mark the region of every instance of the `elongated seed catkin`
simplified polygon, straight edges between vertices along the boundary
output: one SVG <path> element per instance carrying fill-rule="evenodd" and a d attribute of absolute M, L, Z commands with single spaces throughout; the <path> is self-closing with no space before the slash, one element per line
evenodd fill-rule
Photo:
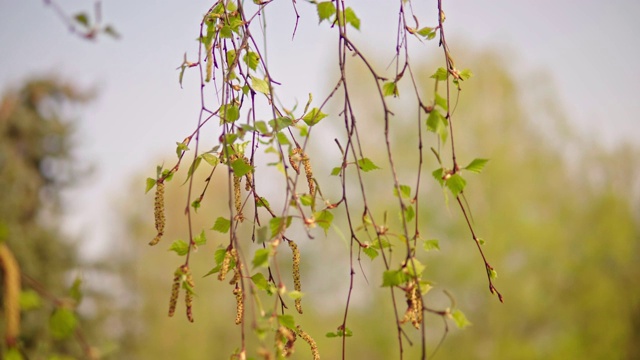
<path fill-rule="evenodd" d="M 297 327 L 297 333 L 304 341 L 308 343 L 311 349 L 312 355 L 314 360 L 319 360 L 320 358 L 319 352 L 316 343 L 310 335 L 303 331 L 299 325 Z"/>
<path fill-rule="evenodd" d="M 297 147 L 292 150 L 290 155 L 289 156 L 289 162 L 291 166 L 297 174 L 299 174 L 299 170 L 298 161 L 296 161 L 296 155 L 300 154 L 302 153 L 302 149 L 298 147 Z"/>
<path fill-rule="evenodd" d="M 294 289 L 297 291 L 301 291 L 300 261 L 301 261 L 300 251 L 299 250 L 296 243 L 291 240 L 288 243 L 292 251 L 292 272 L 294 283 Z M 293 301 L 295 301 L 295 307 L 299 314 L 303 314 L 301 303 L 301 298 L 297 298 Z"/>
<path fill-rule="evenodd" d="M 185 281 L 188 287 L 185 290 L 185 299 L 186 311 L 187 317 L 190 322 L 194 322 L 192 307 L 193 307 L 193 290 L 195 287 L 195 285 L 192 274 L 189 268 L 184 264 L 182 268 L 186 276 L 186 280 Z"/>
<path fill-rule="evenodd" d="M 181 266 L 175 271 L 174 275 L 171 293 L 169 310 L 168 314 L 170 318 L 174 315 L 177 302 L 179 295 L 180 286 L 181 282 L 181 278 L 183 274 Z"/>
<path fill-rule="evenodd" d="M 241 288 L 237 285 L 236 286 L 233 291 L 233 293 L 236 297 L 237 309 L 236 315 L 235 324 L 240 324 L 242 321 L 244 313 L 244 296 Z"/>
<path fill-rule="evenodd" d="M 156 245 L 160 240 L 163 235 L 164 231 L 165 224 L 164 201 L 164 194 L 165 186 L 164 181 L 158 181 L 156 185 L 156 189 L 154 203 L 154 209 L 155 227 L 157 231 L 157 234 L 153 240 L 148 245 Z"/>
<path fill-rule="evenodd" d="M 236 250 L 227 248 L 227 250 L 225 253 L 219 274 L 218 275 L 218 280 L 223 281 L 227 274 L 230 268 L 230 264 L 233 257 L 233 253 L 232 252 Z"/>

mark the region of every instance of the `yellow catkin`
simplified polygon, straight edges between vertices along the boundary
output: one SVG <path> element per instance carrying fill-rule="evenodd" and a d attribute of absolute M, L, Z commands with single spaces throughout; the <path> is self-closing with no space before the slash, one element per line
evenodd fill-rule
<path fill-rule="evenodd" d="M 218 275 L 218 280 L 223 281 L 227 274 L 229 270 L 231 261 L 234 257 L 232 252 L 236 250 L 232 248 L 231 249 L 227 248 L 221 267 L 220 271 Z"/>
<path fill-rule="evenodd" d="M 412 323 L 413 325 L 416 329 L 420 329 L 423 317 L 423 307 L 422 298 L 420 294 L 419 295 L 418 287 L 416 286 L 413 291 L 414 293 L 413 297 L 414 301 L 413 308 L 414 314 Z"/>
<path fill-rule="evenodd" d="M 289 162 L 294 171 L 299 174 L 299 170 L 298 161 L 296 161 L 296 156 L 294 156 L 302 153 L 302 149 L 298 147 L 297 147 L 292 150 L 290 155 L 289 156 Z"/>
<path fill-rule="evenodd" d="M 212 43 L 209 43 L 206 47 L 207 58 L 206 69 L 206 76 L 205 81 L 208 82 L 210 81 L 212 77 L 213 63 L 214 62 L 212 56 L 213 58 L 212 49 Z"/>
<path fill-rule="evenodd" d="M 185 291 L 185 297 L 186 311 L 187 317 L 190 322 L 194 322 L 192 307 L 193 307 L 193 290 L 195 287 L 195 285 L 192 274 L 187 265 L 183 265 L 182 269 L 186 276 L 186 280 L 185 281 L 188 287 Z"/>
<path fill-rule="evenodd" d="M 177 302 L 179 295 L 181 280 L 183 274 L 181 266 L 174 273 L 173 283 L 171 293 L 169 310 L 168 314 L 170 318 L 174 315 Z"/>
<path fill-rule="evenodd" d="M 252 172 L 248 172 L 245 176 L 245 189 L 247 192 L 251 191 L 253 182 L 253 174 Z M 245 163 L 250 165 L 249 158 L 248 160 L 245 156 L 243 159 Z"/>
<path fill-rule="evenodd" d="M 315 183 L 313 179 L 313 174 L 309 158 L 306 154 L 302 153 L 302 161 L 304 168 L 308 184 L 309 190 L 309 194 L 313 197 L 314 197 L 315 191 Z"/>
<path fill-rule="evenodd" d="M 292 271 L 294 283 L 294 289 L 297 291 L 301 291 L 300 261 L 301 259 L 300 253 L 296 243 L 293 241 L 289 241 L 288 243 L 292 251 L 293 256 L 292 261 Z M 295 301 L 295 307 L 299 314 L 303 314 L 301 303 L 301 298 L 297 298 Z"/>
<path fill-rule="evenodd" d="M 244 219 L 242 212 L 241 189 L 241 180 L 242 178 L 235 175 L 233 177 L 234 203 L 235 203 L 236 216 L 235 217 L 238 221 L 242 222 Z"/>
<path fill-rule="evenodd" d="M 276 344 L 281 351 L 282 356 L 286 358 L 290 357 L 295 351 L 294 347 L 295 341 L 297 337 L 295 333 L 289 329 L 283 326 L 280 326 L 276 335 Z M 286 343 L 282 346 L 282 339 L 286 339 Z"/>
<path fill-rule="evenodd" d="M 297 327 L 297 335 L 299 335 L 304 341 L 308 343 L 311 349 L 313 360 L 319 360 L 320 358 L 319 352 L 316 343 L 310 335 L 303 331 L 299 325 Z"/>
<path fill-rule="evenodd" d="M 165 224 L 164 201 L 164 194 L 165 186 L 164 181 L 158 181 L 156 185 L 156 189 L 154 205 L 154 209 L 155 227 L 157 231 L 157 234 L 153 240 L 148 245 L 156 245 L 160 240 L 163 235 L 164 231 Z"/>
<path fill-rule="evenodd" d="M 229 283 L 231 285 L 236 284 L 240 281 L 241 275 L 241 266 L 236 249 L 234 248 L 235 249 L 231 249 L 231 252 L 233 260 L 235 261 L 234 274 L 232 278 Z"/>
<path fill-rule="evenodd" d="M 5 331 L 5 342 L 10 348 L 16 344 L 20 331 L 20 305 L 19 300 L 21 288 L 20 271 L 18 263 L 9 247 L 4 243 L 0 243 L 0 268 L 3 274 L 3 284 L 4 289 L 3 300 Z"/>
<path fill-rule="evenodd" d="M 237 285 L 236 286 L 233 291 L 233 293 L 236 297 L 237 309 L 236 315 L 235 324 L 241 324 L 242 322 L 243 317 L 244 313 L 244 296 L 241 288 Z"/>

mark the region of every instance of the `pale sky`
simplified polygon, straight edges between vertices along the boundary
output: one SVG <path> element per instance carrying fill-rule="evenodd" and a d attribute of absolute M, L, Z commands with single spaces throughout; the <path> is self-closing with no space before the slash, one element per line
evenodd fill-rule
<path fill-rule="evenodd" d="M 0 0 L 0 91 L 32 75 L 54 73 L 99 90 L 99 98 L 83 112 L 77 135 L 79 157 L 96 166 L 96 171 L 80 189 L 72 192 L 67 222 L 69 230 L 91 240 L 91 244 L 107 244 L 113 233 L 105 215 L 113 213 L 113 199 L 124 196 L 132 175 L 154 176 L 156 160 L 174 150 L 176 141 L 180 141 L 195 128 L 199 106 L 198 84 L 194 75 L 185 77 L 184 89 L 179 88 L 176 69 L 185 51 L 195 60 L 200 18 L 212 3 L 205 1 L 103 1 L 103 21 L 112 24 L 123 35 L 119 41 L 104 36 L 96 42 L 84 41 L 71 34 L 50 8 L 37 0 Z M 492 47 L 513 59 L 511 71 L 526 73 L 541 69 L 550 72 L 569 122 L 582 133 L 597 139 L 609 147 L 623 141 L 639 142 L 640 83 L 640 0 L 593 1 L 507 0 L 443 0 L 447 18 L 446 27 L 449 41 L 463 41 L 475 48 Z M 284 45 L 270 44 L 269 55 L 275 78 L 287 86 L 282 96 L 303 102 L 310 91 L 319 98 L 336 75 L 325 76 L 326 65 L 335 46 L 335 34 L 325 23 L 319 26 L 313 6 L 304 1 L 297 2 L 301 17 L 297 35 L 291 43 L 294 19 L 290 1 L 275 0 L 267 14 L 267 28 L 270 34 L 283 34 Z M 361 43 L 369 39 L 384 38 L 382 23 L 395 22 L 396 1 L 355 0 L 347 2 L 362 19 L 361 32 L 353 37 Z M 435 23 L 435 1 L 413 1 L 422 26 Z M 90 8 L 90 1 L 59 1 L 71 13 Z M 374 49 L 387 43 L 377 40 L 363 46 Z M 434 42 L 423 46 L 429 51 L 438 51 Z M 300 83 L 300 73 L 304 73 L 306 82 Z"/>

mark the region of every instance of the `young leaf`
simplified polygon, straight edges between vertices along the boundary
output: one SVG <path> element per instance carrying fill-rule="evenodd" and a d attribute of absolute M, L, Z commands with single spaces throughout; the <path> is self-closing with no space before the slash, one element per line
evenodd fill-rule
<path fill-rule="evenodd" d="M 361 170 L 365 172 L 368 172 L 373 170 L 380 169 L 377 165 L 374 164 L 371 160 L 367 158 L 363 158 L 363 159 L 358 160 L 358 165 Z"/>
<path fill-rule="evenodd" d="M 245 162 L 244 159 L 235 159 L 231 164 L 232 169 L 235 176 L 241 177 L 245 175 L 253 170 L 253 167 Z"/>
<path fill-rule="evenodd" d="M 480 173 L 483 169 L 485 165 L 489 160 L 490 159 L 475 158 L 470 164 L 463 168 L 465 169 L 472 172 L 476 173 Z"/>
<path fill-rule="evenodd" d="M 340 174 L 342 169 L 342 167 L 334 167 L 331 172 L 332 177 L 333 176 L 336 176 Z"/>
<path fill-rule="evenodd" d="M 262 273 L 259 272 L 252 276 L 251 275 L 251 279 L 258 289 L 266 291 L 269 287 L 269 283 L 265 277 Z"/>
<path fill-rule="evenodd" d="M 435 38 L 435 31 L 433 28 L 427 27 L 426 27 L 419 29 L 417 32 L 418 35 L 425 37 L 429 40 L 433 39 L 434 36 Z"/>
<path fill-rule="evenodd" d="M 317 108 L 313 108 L 313 109 L 303 116 L 302 120 L 309 126 L 312 126 L 316 124 L 321 120 L 327 116 L 328 115 L 323 113 Z"/>
<path fill-rule="evenodd" d="M 472 325 L 472 324 L 466 317 L 463 312 L 458 309 L 455 309 L 451 314 L 451 318 L 453 319 L 455 323 L 458 328 L 462 329 L 468 326 Z"/>
<path fill-rule="evenodd" d="M 446 112 L 448 108 L 447 101 L 446 99 L 441 96 L 437 93 L 435 93 L 435 102 L 442 110 Z"/>
<path fill-rule="evenodd" d="M 219 162 L 219 158 L 213 154 L 211 153 L 203 153 L 201 156 L 206 162 L 213 166 L 216 166 Z"/>
<path fill-rule="evenodd" d="M 147 177 L 146 182 L 145 194 L 149 192 L 149 190 L 150 190 L 154 187 L 156 183 L 156 179 L 150 178 L 148 178 Z"/>
<path fill-rule="evenodd" d="M 443 81 L 447 79 L 447 74 L 448 74 L 447 70 L 443 67 L 439 67 L 437 70 L 431 77 L 439 81 Z"/>
<path fill-rule="evenodd" d="M 177 240 L 173 242 L 168 250 L 176 252 L 179 256 L 183 256 L 187 254 L 188 250 L 188 245 L 185 241 L 181 240 Z"/>
<path fill-rule="evenodd" d="M 473 74 L 470 69 L 465 69 L 461 71 L 460 70 L 459 75 L 462 80 L 466 80 L 473 76 Z"/>
<path fill-rule="evenodd" d="M 427 240 L 423 243 L 423 247 L 425 251 L 438 250 L 440 250 L 439 243 L 440 242 L 436 239 L 429 239 L 431 240 Z"/>
<path fill-rule="evenodd" d="M 411 194 L 411 187 L 407 185 L 400 185 L 400 192 L 402 196 L 402 198 L 409 198 Z M 394 196 L 398 197 L 398 189 L 394 187 Z"/>
<path fill-rule="evenodd" d="M 407 263 L 405 268 L 408 275 L 412 277 L 418 277 L 421 275 L 425 268 L 425 266 L 414 257 L 413 258 L 412 257 L 408 263 Z"/>
<path fill-rule="evenodd" d="M 215 222 L 214 227 L 213 225 L 212 230 L 217 231 L 222 233 L 226 233 L 229 231 L 231 224 L 230 220 L 227 219 L 222 217 L 218 217 Z"/>
<path fill-rule="evenodd" d="M 259 63 L 260 58 L 258 54 L 254 52 L 249 51 L 244 55 L 243 60 L 247 65 L 251 69 L 255 71 L 256 70 Z"/>
<path fill-rule="evenodd" d="M 61 307 L 54 310 L 54 311 L 49 319 L 49 327 L 51 334 L 53 338 L 58 340 L 67 338 L 71 336 L 74 332 L 78 322 L 78 320 L 75 314 L 71 309 Z"/>
<path fill-rule="evenodd" d="M 325 1 L 317 4 L 317 10 L 319 18 L 319 23 L 320 23 L 324 20 L 328 20 L 336 13 L 336 9 L 335 6 L 332 1 Z"/>
<path fill-rule="evenodd" d="M 310 206 L 313 202 L 312 196 L 308 194 L 304 194 L 299 197 L 300 203 L 304 206 Z"/>
<path fill-rule="evenodd" d="M 23 311 L 28 311 L 34 309 L 40 308 L 42 305 L 42 300 L 39 294 L 33 290 L 29 289 L 21 292 L 19 299 L 20 309 Z"/>
<path fill-rule="evenodd" d="M 82 279 L 80 277 L 76 277 L 70 289 L 69 290 L 69 296 L 78 304 L 80 303 L 83 297 L 83 294 L 81 290 Z"/>
<path fill-rule="evenodd" d="M 200 165 L 202 158 L 201 156 L 196 157 L 189 168 L 187 175 L 187 178 L 186 178 L 184 183 L 186 183 L 191 177 Z"/>
<path fill-rule="evenodd" d="M 183 152 L 188 151 L 189 149 L 187 145 L 187 140 L 184 140 L 186 141 L 180 143 L 176 142 L 177 146 L 176 149 L 176 153 L 177 157 L 179 157 L 181 156 Z"/>
<path fill-rule="evenodd" d="M 383 95 L 385 96 L 389 96 L 393 95 L 394 96 L 398 96 L 399 94 L 397 86 L 398 85 L 394 82 L 385 82 L 383 86 Z"/>
<path fill-rule="evenodd" d="M 87 14 L 85 13 L 78 13 L 72 17 L 72 18 L 85 27 L 90 27 L 89 22 L 89 18 Z"/>
<path fill-rule="evenodd" d="M 279 315 L 278 318 L 279 323 L 284 326 L 290 329 L 295 331 L 296 327 L 295 326 L 295 322 L 293 316 L 289 315 Z"/>
<path fill-rule="evenodd" d="M 207 240 L 206 237 L 204 230 L 202 230 L 201 233 L 194 237 L 194 241 L 197 246 L 200 246 L 205 245 Z"/>
<path fill-rule="evenodd" d="M 363 252 L 372 260 L 373 260 L 379 255 L 378 251 L 374 249 L 371 247 L 365 247 L 364 249 L 363 247 Z"/>
<path fill-rule="evenodd" d="M 264 94 L 269 94 L 269 85 L 266 81 L 253 76 L 251 76 L 252 83 L 252 87 L 254 90 Z"/>
<path fill-rule="evenodd" d="M 289 216 L 285 218 L 279 217 L 272 218 L 269 222 L 269 226 L 271 231 L 271 238 L 274 238 L 282 232 L 287 228 L 288 228 L 291 223 L 292 218 L 293 217 Z"/>
<path fill-rule="evenodd" d="M 327 234 L 330 227 L 333 219 L 334 217 L 332 213 L 327 210 L 323 210 L 315 213 L 314 216 L 316 222 L 320 227 L 324 229 L 325 235 Z"/>
<path fill-rule="evenodd" d="M 405 217 L 407 222 L 411 222 L 415 217 L 415 212 L 413 206 L 410 205 L 406 207 L 405 212 Z"/>
<path fill-rule="evenodd" d="M 453 174 L 450 178 L 446 180 L 446 185 L 452 193 L 454 197 L 456 197 L 463 191 L 465 186 L 466 186 L 466 180 L 463 178 L 458 174 Z"/>
<path fill-rule="evenodd" d="M 239 109 L 237 106 L 230 104 L 225 104 L 220 107 L 220 111 L 219 114 L 220 118 L 223 122 L 230 123 L 234 122 L 239 119 L 240 114 L 239 113 Z"/>
<path fill-rule="evenodd" d="M 268 265 L 270 253 L 270 249 L 257 249 L 255 253 L 252 262 L 254 268 L 261 267 L 267 267 Z"/>
<path fill-rule="evenodd" d="M 382 286 L 385 287 L 396 286 L 400 285 L 404 283 L 408 280 L 407 274 L 400 270 L 388 270 L 383 272 L 383 282 Z"/>
<path fill-rule="evenodd" d="M 356 15 L 352 8 L 348 7 L 345 10 L 345 18 L 347 23 L 351 25 L 356 29 L 359 30 L 360 28 L 360 20 Z"/>

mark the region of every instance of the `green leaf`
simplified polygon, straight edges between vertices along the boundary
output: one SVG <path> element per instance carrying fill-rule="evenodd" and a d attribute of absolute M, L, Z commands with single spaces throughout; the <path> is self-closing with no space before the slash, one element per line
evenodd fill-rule
<path fill-rule="evenodd" d="M 410 205 L 406 207 L 405 212 L 405 217 L 407 222 L 411 222 L 415 217 L 415 212 L 413 206 Z"/>
<path fill-rule="evenodd" d="M 76 302 L 76 306 L 78 304 L 82 301 L 83 295 L 81 290 L 82 280 L 80 277 L 76 277 L 72 285 L 69 290 L 69 296 Z"/>
<path fill-rule="evenodd" d="M 220 30 L 219 33 L 220 38 L 222 38 L 229 39 L 233 37 L 232 28 L 232 27 L 228 25 L 224 25 Z M 232 64 L 231 62 L 228 64 Z"/>
<path fill-rule="evenodd" d="M 205 245 L 207 240 L 206 237 L 204 230 L 202 230 L 201 233 L 194 237 L 194 243 L 198 246 L 200 246 Z"/>
<path fill-rule="evenodd" d="M 256 286 L 257 288 L 261 290 L 265 290 L 265 291 L 269 289 L 269 283 L 265 277 L 262 273 L 259 272 L 250 277 L 252 281 Z"/>
<path fill-rule="evenodd" d="M 187 174 L 187 178 L 186 178 L 184 183 L 186 183 L 191 177 L 200 165 L 202 159 L 199 155 L 198 157 L 196 157 L 190 166 Z"/>
<path fill-rule="evenodd" d="M 278 322 L 282 325 L 290 329 L 295 331 L 296 330 L 295 323 L 294 319 L 292 315 L 279 315 L 278 318 Z"/>
<path fill-rule="evenodd" d="M 73 16 L 74 17 L 72 18 L 85 27 L 88 28 L 90 27 L 88 15 L 86 13 L 82 12 L 83 13 L 78 13 Z"/>
<path fill-rule="evenodd" d="M 254 268 L 261 267 L 267 267 L 269 262 L 270 250 L 271 249 L 258 249 L 255 253 L 252 262 Z"/>
<path fill-rule="evenodd" d="M 472 172 L 476 173 L 480 173 L 483 169 L 485 165 L 489 160 L 490 159 L 475 158 L 470 164 L 463 168 L 465 169 Z"/>
<path fill-rule="evenodd" d="M 71 309 L 63 308 L 64 307 L 55 309 L 51 316 L 49 320 L 49 327 L 52 337 L 59 340 L 64 339 L 69 337 L 73 334 L 78 322 L 77 318 L 74 312 Z"/>
<path fill-rule="evenodd" d="M 299 291 L 293 290 L 294 291 L 289 291 L 287 294 L 288 297 L 293 300 L 300 299 L 305 295 L 303 293 Z"/>
<path fill-rule="evenodd" d="M 443 175 L 444 177 L 444 170 L 443 168 L 439 168 L 432 172 L 432 176 L 438 181 L 441 186 L 445 185 L 444 184 Z"/>
<path fill-rule="evenodd" d="M 19 302 L 21 311 L 28 311 L 34 309 L 40 308 L 42 305 L 42 300 L 38 293 L 33 290 L 30 289 L 20 292 Z"/>
<path fill-rule="evenodd" d="M 230 104 L 225 104 L 220 107 L 220 109 L 219 116 L 223 122 L 230 123 L 234 122 L 239 119 L 240 114 L 239 113 L 239 109 L 236 105 Z"/>
<path fill-rule="evenodd" d="M 289 126 L 293 124 L 293 122 L 291 118 L 287 117 L 280 117 L 269 121 L 269 125 L 272 127 L 273 131 L 278 132 L 283 130 Z"/>
<path fill-rule="evenodd" d="M 380 169 L 377 165 L 374 164 L 371 160 L 367 158 L 363 158 L 363 159 L 358 160 L 358 165 L 361 170 L 365 172 L 368 172 L 373 170 Z"/>
<path fill-rule="evenodd" d="M 451 314 L 451 318 L 453 319 L 455 323 L 458 328 L 463 329 L 468 326 L 472 325 L 472 323 L 468 320 L 463 312 L 458 309 L 455 309 Z"/>
<path fill-rule="evenodd" d="M 263 197 L 259 197 L 256 201 L 256 206 L 259 207 L 265 207 L 270 208 L 269 202 Z"/>
<path fill-rule="evenodd" d="M 373 260 L 379 255 L 378 251 L 371 247 L 365 247 L 364 249 L 363 247 L 363 252 L 372 260 Z"/>
<path fill-rule="evenodd" d="M 269 223 L 269 227 L 271 231 L 271 238 L 274 238 L 279 235 L 279 234 L 284 232 L 284 230 L 290 226 L 292 218 L 293 217 L 289 216 L 285 218 L 279 217 L 277 217 L 270 219 Z"/>
<path fill-rule="evenodd" d="M 324 229 L 325 234 L 326 236 L 330 227 L 334 217 L 332 213 L 330 211 L 326 210 L 321 210 L 323 211 L 317 212 L 314 215 L 315 221 L 320 227 Z"/>
<path fill-rule="evenodd" d="M 437 110 L 433 109 L 429 114 L 426 124 L 427 124 L 427 130 L 440 135 L 441 141 L 445 143 L 447 136 L 447 127 L 448 123 L 445 117 Z"/>
<path fill-rule="evenodd" d="M 255 124 L 256 129 L 261 133 L 261 134 L 266 135 L 270 133 L 267 127 L 267 125 L 265 121 L 256 121 Z"/>
<path fill-rule="evenodd" d="M 446 112 L 448 108 L 447 100 L 441 96 L 437 93 L 435 93 L 435 102 L 442 110 Z M 434 111 L 436 110 L 432 110 L 432 112 Z"/>
<path fill-rule="evenodd" d="M 423 243 L 423 247 L 425 251 L 437 250 L 440 251 L 439 242 L 437 239 L 429 239 L 431 240 L 427 240 Z"/>
<path fill-rule="evenodd" d="M 320 23 L 324 20 L 328 20 L 336 13 L 336 9 L 335 6 L 332 1 L 325 1 L 317 4 L 317 10 L 319 18 L 319 23 Z"/>
<path fill-rule="evenodd" d="M 443 81 L 447 79 L 447 74 L 448 74 L 447 70 L 443 67 L 439 67 L 437 70 L 431 77 L 439 81 Z"/>
<path fill-rule="evenodd" d="M 303 116 L 302 120 L 309 126 L 312 126 L 316 124 L 321 120 L 327 116 L 328 115 L 323 113 L 317 108 L 313 108 L 313 109 Z"/>
<path fill-rule="evenodd" d="M 458 174 L 452 174 L 446 181 L 446 185 L 452 193 L 454 197 L 456 197 L 463 191 L 465 186 L 466 186 L 466 180 L 463 178 Z"/>
<path fill-rule="evenodd" d="M 489 275 L 492 280 L 497 278 L 498 277 L 497 272 L 495 269 L 490 269 L 489 271 Z"/>
<path fill-rule="evenodd" d="M 465 69 L 461 71 L 460 70 L 459 75 L 462 80 L 466 80 L 472 77 L 473 75 L 473 74 L 470 69 Z"/>
<path fill-rule="evenodd" d="M 260 58 L 258 54 L 254 52 L 249 51 L 244 55 L 243 60 L 247 65 L 249 68 L 255 71 L 256 70 L 259 63 Z"/>
<path fill-rule="evenodd" d="M 396 82 L 387 82 L 383 84 L 383 95 L 385 96 L 389 96 L 394 95 L 392 96 L 397 96 L 400 94 L 399 93 Z"/>
<path fill-rule="evenodd" d="M 201 156 L 206 162 L 213 166 L 216 166 L 219 162 L 219 157 L 211 153 L 203 153 Z"/>
<path fill-rule="evenodd" d="M 402 198 L 410 198 L 411 194 L 411 187 L 407 185 L 399 185 L 400 189 L 400 192 L 402 196 Z M 394 196 L 398 197 L 398 189 L 394 187 Z"/>
<path fill-rule="evenodd" d="M 146 182 L 145 194 L 149 192 L 156 184 L 157 180 L 152 178 L 148 178 L 147 177 Z"/>
<path fill-rule="evenodd" d="M 269 84 L 265 80 L 257 78 L 258 77 L 251 76 L 252 83 L 252 87 L 254 90 L 264 94 L 268 94 L 270 93 Z"/>
<path fill-rule="evenodd" d="M 347 23 L 351 25 L 356 29 L 359 30 L 360 28 L 360 20 L 356 15 L 352 8 L 348 6 L 345 10 L 345 18 Z"/>
<path fill-rule="evenodd" d="M 249 173 L 253 170 L 252 166 L 246 163 L 244 159 L 235 159 L 231 164 L 232 169 L 235 176 L 240 177 L 241 177 Z"/>
<path fill-rule="evenodd" d="M 415 278 L 420 277 L 425 268 L 425 267 L 419 260 L 414 257 L 407 262 L 407 263 L 405 268 L 408 275 Z M 414 268 L 415 266 L 415 270 L 414 272 Z"/>
<path fill-rule="evenodd" d="M 310 206 L 313 202 L 313 198 L 308 194 L 304 194 L 299 197 L 300 201 L 300 203 L 304 206 Z"/>
<path fill-rule="evenodd" d="M 326 333 L 325 337 L 330 338 L 343 337 L 343 333 L 345 337 L 349 337 L 353 336 L 353 332 L 348 328 L 345 328 L 345 331 L 339 330 L 335 332 L 330 332 Z"/>
<path fill-rule="evenodd" d="M 185 142 L 176 142 L 177 146 L 176 149 L 176 154 L 178 158 L 182 155 L 182 153 L 189 150 L 187 143 L 188 140 L 183 141 Z"/>
<path fill-rule="evenodd" d="M 417 34 L 421 36 L 425 37 L 429 40 L 433 38 L 435 35 L 435 29 L 433 28 L 428 27 L 424 27 L 418 30 L 417 29 Z"/>
<path fill-rule="evenodd" d="M 179 256 L 183 256 L 187 254 L 189 245 L 185 241 L 178 239 L 180 240 L 176 240 L 173 242 L 168 250 L 176 252 Z"/>
<path fill-rule="evenodd" d="M 263 226 L 257 229 L 257 241 L 260 245 L 268 240 L 267 236 L 268 234 L 268 230 L 267 226 Z"/>
<path fill-rule="evenodd" d="M 334 167 L 331 172 L 332 177 L 333 176 L 336 176 L 340 174 L 342 169 L 342 167 Z"/>
<path fill-rule="evenodd" d="M 230 220 L 227 219 L 222 217 L 218 217 L 215 222 L 214 227 L 213 225 L 212 230 L 217 231 L 222 233 L 226 233 L 229 231 L 231 224 Z"/>
<path fill-rule="evenodd" d="M 383 282 L 382 286 L 384 287 L 397 286 L 402 284 L 406 282 L 408 278 L 407 274 L 401 270 L 387 270 L 383 272 Z"/>
<path fill-rule="evenodd" d="M 110 25 L 108 25 L 104 27 L 103 32 L 108 35 L 115 39 L 119 39 L 120 38 L 120 34 L 116 31 L 114 27 Z"/>

